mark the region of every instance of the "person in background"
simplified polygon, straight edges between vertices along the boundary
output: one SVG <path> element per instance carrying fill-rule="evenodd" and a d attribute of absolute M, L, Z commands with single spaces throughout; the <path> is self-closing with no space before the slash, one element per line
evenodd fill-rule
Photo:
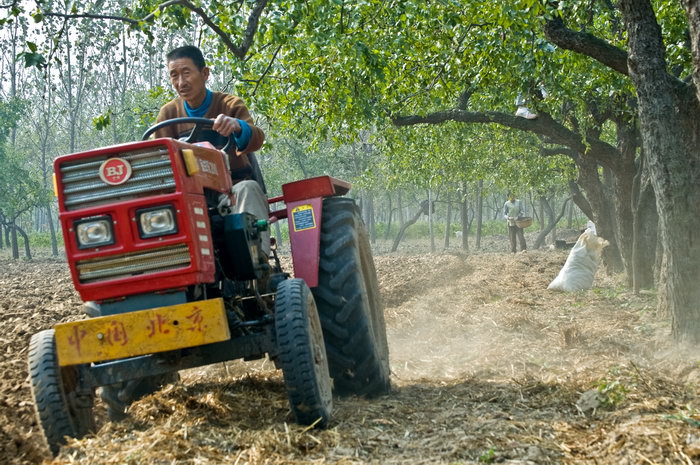
<path fill-rule="evenodd" d="M 239 97 L 221 92 L 214 92 L 205 87 L 210 74 L 201 51 L 198 47 L 188 45 L 173 49 L 167 54 L 166 59 L 170 83 L 179 96 L 167 103 L 161 108 L 157 118 L 158 123 L 170 119 L 184 117 L 198 117 L 213 119 L 212 131 L 202 131 L 202 139 L 211 141 L 215 146 L 223 146 L 230 135 L 234 142 L 228 152 L 236 202 L 234 209 L 235 213 L 248 212 L 260 219 L 267 219 L 269 212 L 267 198 L 260 185 L 252 179 L 253 170 L 247 155 L 261 148 L 265 137 L 264 132 L 255 125 L 247 107 Z M 170 137 L 176 139 L 188 134 L 194 124 L 178 124 L 161 129 L 156 132 L 156 137 Z M 262 246 L 265 254 L 269 255 L 270 249 L 269 232 L 263 232 Z"/>
<path fill-rule="evenodd" d="M 521 250 L 523 251 L 527 250 L 523 227 L 521 229 L 515 222 L 526 215 L 524 204 L 520 199 L 517 199 L 514 193 L 510 192 L 508 195 L 508 199 L 504 204 L 503 210 L 504 218 L 507 222 L 511 249 L 512 254 L 517 252 L 517 242 L 519 242 Z"/>

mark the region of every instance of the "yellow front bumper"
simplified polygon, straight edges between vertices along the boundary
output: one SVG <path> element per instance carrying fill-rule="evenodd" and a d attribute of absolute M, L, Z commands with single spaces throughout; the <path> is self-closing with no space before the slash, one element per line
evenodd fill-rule
<path fill-rule="evenodd" d="M 60 324 L 55 326 L 55 334 L 59 365 L 63 366 L 112 360 L 202 345 L 231 339 L 223 301 L 221 298 L 207 300 L 163 307 Z"/>

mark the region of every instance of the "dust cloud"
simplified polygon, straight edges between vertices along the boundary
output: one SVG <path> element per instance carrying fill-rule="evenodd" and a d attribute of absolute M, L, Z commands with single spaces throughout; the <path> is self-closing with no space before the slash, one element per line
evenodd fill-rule
<path fill-rule="evenodd" d="M 674 355 L 669 348 L 649 343 L 647 336 L 657 329 L 663 332 L 658 323 L 637 313 L 639 307 L 652 314 L 654 304 L 648 296 L 615 296 L 620 286 L 602 272 L 597 276 L 598 287 L 587 293 L 556 293 L 546 289 L 566 257 L 566 252 L 535 252 L 519 254 L 442 255 L 439 259 L 424 257 L 425 261 L 415 259 L 392 273 L 394 285 L 384 282 L 392 370 L 399 380 L 406 381 L 427 378 L 457 379 L 475 377 L 498 379 L 516 379 L 535 376 L 544 380 L 567 378 L 574 373 L 602 367 L 609 359 L 611 366 L 622 356 L 641 364 L 648 364 L 661 349 L 667 351 L 667 358 Z"/>

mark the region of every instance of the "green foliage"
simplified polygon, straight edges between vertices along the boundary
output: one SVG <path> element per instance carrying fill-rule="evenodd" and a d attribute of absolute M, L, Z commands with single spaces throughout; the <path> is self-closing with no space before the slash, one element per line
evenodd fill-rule
<path fill-rule="evenodd" d="M 105 114 L 99 115 L 92 119 L 92 123 L 96 130 L 100 131 L 104 129 L 111 124 L 111 120 L 112 112 L 108 110 Z"/>
<path fill-rule="evenodd" d="M 15 126 L 25 106 L 24 102 L 18 101 L 4 102 L 0 101 L 0 151 L 0 213 L 12 223 L 23 212 L 46 201 L 50 193 L 42 187 L 37 175 L 27 167 L 26 158 L 20 154 L 9 149 L 6 144 L 6 140 L 9 133 Z"/>
<path fill-rule="evenodd" d="M 496 459 L 496 452 L 494 448 L 492 447 L 485 452 L 479 456 L 478 461 L 484 463 L 494 463 Z"/>
<path fill-rule="evenodd" d="M 507 235 L 508 231 L 506 221 L 498 219 L 499 220 L 487 220 L 482 222 L 482 234 L 486 236 L 491 235 Z M 471 225 L 473 229 L 476 225 Z"/>
<path fill-rule="evenodd" d="M 618 380 L 611 380 L 601 379 L 597 384 L 598 397 L 602 405 L 609 408 L 613 408 L 621 404 L 626 399 L 629 389 Z"/>
<path fill-rule="evenodd" d="M 6 152 L 0 159 L 0 212 L 11 221 L 15 220 L 20 214 L 36 206 L 45 204 L 50 196 L 50 192 L 42 187 L 39 177 L 27 167 L 25 158 L 18 154 Z"/>
<path fill-rule="evenodd" d="M 31 67 L 44 68 L 46 65 L 46 58 L 42 54 L 37 52 L 38 49 L 36 44 L 30 41 L 27 41 L 26 44 L 28 51 L 22 52 L 18 54 L 18 58 L 23 59 L 25 67 Z"/>
<path fill-rule="evenodd" d="M 47 248 L 51 246 L 51 236 L 49 232 L 30 232 L 29 237 L 30 243 L 32 247 L 38 247 Z M 63 244 L 63 239 L 62 235 L 59 229 L 57 236 L 58 245 L 60 248 Z"/>
<path fill-rule="evenodd" d="M 409 227 L 405 232 L 404 239 L 423 239 L 428 238 L 430 233 L 429 224 L 426 222 L 417 222 Z M 507 235 L 507 230 L 505 221 L 495 220 L 490 220 L 482 222 L 482 235 Z M 442 238 L 445 232 L 445 225 L 444 221 L 436 221 L 433 225 L 434 236 Z M 386 233 L 387 224 L 383 222 L 377 222 L 375 225 L 378 237 L 384 237 Z M 450 226 L 450 230 L 453 240 L 457 240 L 453 234 L 457 231 L 461 231 L 461 224 L 455 223 Z M 400 228 L 398 222 L 393 222 L 391 228 L 390 237 L 394 237 Z M 475 234 L 476 223 L 472 223 L 469 235 Z"/>
<path fill-rule="evenodd" d="M 697 409 L 687 405 L 684 411 L 681 411 L 675 414 L 667 415 L 665 417 L 666 419 L 683 422 L 691 426 L 696 428 L 700 428 L 700 413 Z"/>
<path fill-rule="evenodd" d="M 158 0 L 140 0 L 125 7 L 125 2 L 72 3 L 65 11 L 122 14 L 137 21 L 125 29 L 120 24 L 86 19 L 68 21 L 47 15 L 56 5 L 43 2 L 30 15 L 45 36 L 40 40 L 22 36 L 17 41 L 26 48 L 18 55 L 25 65 L 42 69 L 35 77 L 53 79 L 41 92 L 44 102 L 49 89 L 56 91 L 60 114 L 46 128 L 55 141 L 50 156 L 67 152 L 69 136 L 58 127 L 92 128 L 79 131 L 76 144 L 82 149 L 137 139 L 141 131 L 154 121 L 160 106 L 174 96 L 161 71 L 165 48 L 198 39 L 222 89 L 242 96 L 268 128 L 268 144 L 259 156 L 271 194 L 278 194 L 281 183 L 325 173 L 351 181 L 355 191 L 401 188 L 435 189 L 481 178 L 492 191 L 511 189 L 550 193 L 563 191 L 576 173 L 572 160 L 562 156 L 543 157 L 539 150 L 550 143 L 532 134 L 488 124 L 445 123 L 407 127 L 393 126 L 393 117 L 453 111 L 466 90 L 472 94 L 462 109 L 472 112 L 513 114 L 515 96 L 522 95 L 533 110 L 548 113 L 565 127 L 579 130 L 600 129 L 602 139 L 615 144 L 615 128 L 609 124 L 599 129 L 593 112 L 631 118 L 636 111 L 630 104 L 634 91 L 628 78 L 592 60 L 549 44 L 543 32 L 544 20 L 561 17 L 571 29 L 593 33 L 616 46 L 625 47 L 627 38 L 618 9 L 606 2 L 516 0 L 424 2 L 413 0 L 304 1 L 268 0 L 250 49 L 244 59 L 238 59 L 214 31 L 203 26 L 197 15 L 181 5 L 166 6 Z M 682 77 L 690 72 L 686 16 L 679 2 L 657 1 L 654 5 L 668 51 L 669 68 Z M 200 0 L 196 3 L 236 47 L 241 45 L 255 1 Z M 19 23 L 27 7 L 20 3 L 5 11 L 0 26 Z M 27 170 L 36 169 L 36 160 L 16 153 L 13 164 Z M 484 232 L 505 234 L 503 221 L 485 222 Z M 77 95 L 91 95 L 80 107 L 74 100 Z M 22 150 L 31 155 L 35 137 Z M 72 63 L 74 75 L 69 80 L 66 66 Z M 408 231 L 422 234 L 420 223 Z M 0 133 L 11 127 L 0 123 Z"/>
<path fill-rule="evenodd" d="M 6 140 L 11 131 L 15 128 L 17 122 L 27 107 L 28 102 L 18 99 L 7 101 L 0 100 L 0 156 L 4 153 L 1 146 Z"/>

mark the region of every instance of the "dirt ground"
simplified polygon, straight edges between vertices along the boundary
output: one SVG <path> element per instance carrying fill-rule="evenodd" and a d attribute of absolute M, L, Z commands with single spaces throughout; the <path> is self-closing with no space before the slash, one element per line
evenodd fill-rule
<path fill-rule="evenodd" d="M 336 398 L 331 427 L 322 431 L 299 427 L 292 422 L 280 373 L 270 362 L 231 362 L 183 372 L 181 381 L 132 405 L 129 419 L 119 423 L 102 422 L 96 435 L 71 443 L 51 462 L 35 421 L 26 368 L 27 345 L 31 334 L 60 322 L 83 318 L 64 261 L 47 258 L 15 262 L 0 254 L 0 463 L 7 464 L 265 464 L 420 464 L 508 463 L 683 464 L 700 463 L 700 414 L 697 409 L 700 377 L 700 352 L 671 345 L 667 318 L 656 315 L 654 293 L 631 294 L 622 286 L 621 277 L 598 273 L 593 290 L 567 295 L 545 290 L 566 259 L 567 251 L 533 251 L 513 255 L 496 251 L 468 254 L 458 252 L 429 254 L 410 247 L 398 254 L 379 253 L 375 258 L 385 305 L 391 356 L 393 393 L 377 399 Z"/>

